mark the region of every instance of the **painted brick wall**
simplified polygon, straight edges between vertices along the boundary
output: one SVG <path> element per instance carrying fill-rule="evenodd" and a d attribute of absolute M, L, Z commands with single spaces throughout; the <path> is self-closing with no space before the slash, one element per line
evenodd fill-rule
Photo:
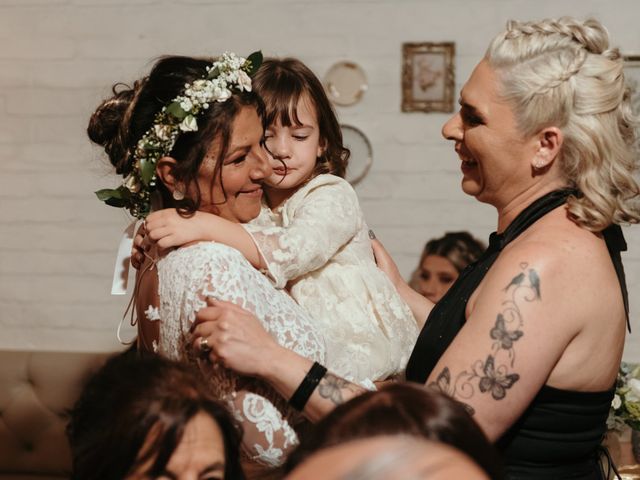
<path fill-rule="evenodd" d="M 450 145 L 439 136 L 446 114 L 400 113 L 401 42 L 414 41 L 456 41 L 456 81 L 459 88 L 481 56 L 490 38 L 511 18 L 529 19 L 570 14 L 581 16 L 595 15 L 608 26 L 617 45 L 627 52 L 640 52 L 640 31 L 637 27 L 640 7 L 636 0 L 354 0 L 346 1 L 289 0 L 0 0 L 0 330 L 0 348 L 23 348 L 67 350 L 108 350 L 116 347 L 115 330 L 128 298 L 108 296 L 118 237 L 129 221 L 121 211 L 104 207 L 91 192 L 117 183 L 107 163 L 89 143 L 84 132 L 90 114 L 115 81 L 131 81 L 147 71 L 152 58 L 165 53 L 213 55 L 227 49 L 247 53 L 259 48 L 269 55 L 293 55 L 302 59 L 321 77 L 335 61 L 346 59 L 359 63 L 367 73 L 370 88 L 359 105 L 337 109 L 342 121 L 365 131 L 373 145 L 375 161 L 371 173 L 357 189 L 369 223 L 393 254 L 405 276 L 413 269 L 425 240 L 449 230 L 467 229 L 484 239 L 495 227 L 495 212 L 467 197 L 459 189 L 459 162 Z M 625 256 L 634 322 L 640 310 L 640 228 L 626 228 L 630 250 Z M 635 334 L 629 337 L 625 358 L 640 361 L 640 338 Z"/>

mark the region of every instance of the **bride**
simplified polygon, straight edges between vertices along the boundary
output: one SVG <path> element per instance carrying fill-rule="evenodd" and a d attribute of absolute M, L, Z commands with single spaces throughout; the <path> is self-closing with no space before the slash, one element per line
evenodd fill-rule
<path fill-rule="evenodd" d="M 233 222 L 246 222 L 256 217 L 260 211 L 263 179 L 272 172 L 263 149 L 263 104 L 252 91 L 250 75 L 257 69 L 261 60 L 260 54 L 244 59 L 226 53 L 217 61 L 184 57 L 164 57 L 154 65 L 149 75 L 134 83 L 132 88 L 114 88 L 112 97 L 104 101 L 93 114 L 88 129 L 90 139 L 104 148 L 117 173 L 125 178 L 118 189 L 97 191 L 98 198 L 113 206 L 127 208 L 135 217 L 144 218 L 156 201 L 164 207 L 179 208 L 187 215 L 197 210 L 214 213 Z M 194 362 L 210 376 L 213 392 L 226 402 L 236 418 L 242 422 L 244 452 L 251 461 L 276 467 L 284 461 L 288 450 L 297 444 L 296 427 L 303 418 L 268 386 L 260 381 L 239 376 L 219 364 L 199 359 L 190 349 L 190 330 L 197 311 L 207 304 L 207 298 L 233 302 L 253 312 L 279 344 L 312 360 L 325 363 L 325 341 L 306 312 L 285 293 L 273 288 L 266 277 L 252 267 L 238 251 L 219 243 L 202 242 L 174 250 L 157 261 L 147 261 L 139 273 L 136 302 L 139 312 L 145 312 L 146 320 L 138 331 L 141 349 L 157 350 L 167 357 Z M 157 266 L 157 276 L 151 270 Z"/>

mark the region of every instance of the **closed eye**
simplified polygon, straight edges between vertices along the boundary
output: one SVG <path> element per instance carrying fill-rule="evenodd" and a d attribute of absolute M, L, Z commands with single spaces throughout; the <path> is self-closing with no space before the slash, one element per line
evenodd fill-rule
<path fill-rule="evenodd" d="M 242 155 L 240 156 L 229 160 L 224 164 L 228 165 L 232 164 L 234 165 L 238 165 L 244 162 L 245 161 L 247 156 L 246 155 Z"/>
<path fill-rule="evenodd" d="M 461 106 L 460 112 L 463 122 L 466 126 L 471 127 L 482 125 L 485 123 L 483 118 L 477 112 L 474 107 L 463 103 Z"/>

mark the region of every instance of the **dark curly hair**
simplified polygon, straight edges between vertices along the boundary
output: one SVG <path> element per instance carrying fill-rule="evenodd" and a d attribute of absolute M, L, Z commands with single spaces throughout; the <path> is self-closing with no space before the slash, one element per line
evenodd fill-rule
<path fill-rule="evenodd" d="M 118 174 L 126 176 L 133 170 L 132 155 L 137 143 L 153 124 L 156 114 L 182 92 L 186 84 L 207 76 L 206 67 L 211 66 L 214 58 L 196 58 L 180 56 L 166 56 L 157 60 L 148 76 L 134 82 L 131 87 L 121 83 L 115 84 L 112 89 L 113 96 L 103 101 L 91 116 L 87 130 L 89 138 L 95 143 L 103 147 Z M 175 206 L 189 213 L 196 211 L 200 204 L 200 194 L 195 181 L 201 165 L 214 139 L 220 137 L 222 147 L 217 159 L 212 182 L 217 177 L 221 177 L 221 159 L 225 156 L 231 134 L 232 120 L 243 106 L 255 107 L 259 116 L 264 119 L 264 105 L 256 93 L 234 91 L 230 99 L 224 102 L 215 102 L 198 117 L 199 129 L 194 132 L 181 132 L 170 154 L 177 162 L 173 175 L 179 183 L 196 186 L 196 197 L 176 202 L 162 182 L 157 182 L 163 207 Z"/>

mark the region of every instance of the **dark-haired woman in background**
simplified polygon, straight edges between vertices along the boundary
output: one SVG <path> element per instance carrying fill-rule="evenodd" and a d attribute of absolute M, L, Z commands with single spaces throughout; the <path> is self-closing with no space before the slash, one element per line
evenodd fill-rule
<path fill-rule="evenodd" d="M 409 286 L 436 304 L 440 300 L 466 267 L 477 260 L 486 248 L 484 244 L 465 231 L 458 232 L 448 232 L 442 237 L 431 239 L 426 244 L 417 267 L 410 277 Z"/>

